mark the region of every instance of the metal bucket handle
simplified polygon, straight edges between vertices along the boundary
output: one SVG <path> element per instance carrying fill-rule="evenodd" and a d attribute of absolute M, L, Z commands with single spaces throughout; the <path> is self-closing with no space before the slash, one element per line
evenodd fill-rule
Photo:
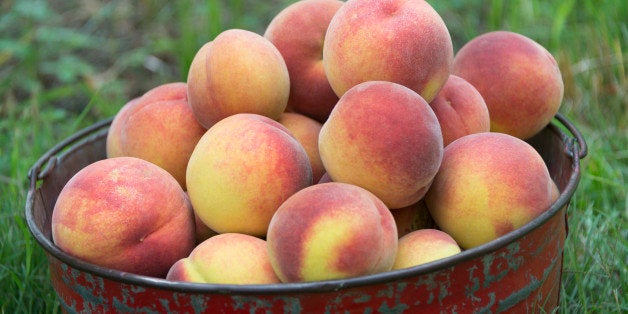
<path fill-rule="evenodd" d="M 563 141 L 565 144 L 566 153 L 572 158 L 572 162 L 573 172 L 565 190 L 573 192 L 569 194 L 561 193 L 558 200 L 555 202 L 563 204 L 568 204 L 580 180 L 581 174 L 580 160 L 584 158 L 588 153 L 588 148 L 583 135 L 563 114 L 557 113 L 555 117 L 573 137 L 570 138 L 569 136 L 563 133 Z M 569 212 L 565 210 L 565 230 L 567 236 L 569 233 L 569 229 L 568 218 Z"/>
<path fill-rule="evenodd" d="M 562 113 L 556 113 L 555 118 L 575 137 L 576 145 L 574 145 L 573 140 L 571 142 L 571 149 L 568 149 L 568 153 L 574 158 L 579 158 L 576 160 L 573 163 L 579 165 L 579 160 L 587 156 L 588 152 L 588 147 L 584 138 L 581 132 L 577 129 L 575 125 L 568 120 Z"/>
<path fill-rule="evenodd" d="M 30 187 L 31 191 L 35 191 L 35 186 L 38 180 L 42 180 L 49 175 L 56 165 L 58 161 L 58 157 L 59 153 L 74 144 L 84 139 L 89 135 L 101 129 L 105 129 L 109 127 L 113 119 L 112 117 L 98 122 L 83 129 L 62 141 L 46 152 L 28 171 L 28 177 L 30 180 Z"/>

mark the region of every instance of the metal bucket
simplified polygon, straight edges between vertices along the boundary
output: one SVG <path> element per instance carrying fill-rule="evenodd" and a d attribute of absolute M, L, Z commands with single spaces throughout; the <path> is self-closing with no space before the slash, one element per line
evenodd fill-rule
<path fill-rule="evenodd" d="M 560 196 L 550 209 L 525 226 L 495 240 L 451 257 L 411 268 L 342 280 L 264 285 L 237 285 L 189 283 L 175 282 L 108 269 L 84 262 L 61 251 L 51 240 L 51 215 L 57 197 L 65 183 L 83 167 L 105 157 L 105 141 L 110 120 L 100 122 L 79 132 L 54 147 L 38 160 L 29 171 L 30 184 L 26 205 L 27 222 L 32 235 L 45 250 L 49 261 L 51 282 L 65 312 L 93 313 L 91 312 L 192 313 L 208 312 L 215 313 L 334 313 L 338 312 L 389 313 L 441 312 L 445 313 L 552 312 L 558 305 L 561 279 L 564 243 L 567 232 L 566 210 L 580 179 L 580 159 L 587 155 L 586 143 L 577 128 L 559 113 L 554 122 L 529 141 L 541 154 L 561 192 Z"/>

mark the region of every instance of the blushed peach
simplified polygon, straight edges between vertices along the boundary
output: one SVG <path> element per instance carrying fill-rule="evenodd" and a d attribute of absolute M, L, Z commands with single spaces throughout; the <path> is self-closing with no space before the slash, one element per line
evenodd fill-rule
<path fill-rule="evenodd" d="M 383 201 L 390 208 L 400 208 L 413 204 L 422 198 L 439 168 L 443 152 L 442 136 L 438 120 L 431 108 L 420 95 L 406 87 L 395 83 L 382 81 L 373 81 L 359 84 L 343 95 L 322 128 L 319 135 L 319 151 L 324 166 L 332 181 L 354 184 L 367 189 Z"/>
<path fill-rule="evenodd" d="M 142 96 L 125 104 L 116 115 L 109 129 L 107 139 L 107 157 L 137 157 L 153 163 L 161 167 L 174 176 L 182 187 L 186 189 L 185 174 L 188 161 L 197 143 L 206 130 L 197 121 L 187 101 L 187 87 L 185 83 L 177 82 L 160 85 L 147 92 Z"/>
<path fill-rule="evenodd" d="M 331 86 L 337 95 L 341 96 L 352 87 L 360 83 L 370 81 L 391 81 L 405 86 L 420 94 L 428 103 L 432 100 L 444 84 L 451 72 L 454 52 L 451 37 L 443 20 L 428 2 L 421 0 L 415 1 L 393 0 L 349 0 L 335 14 L 326 33 L 323 51 L 323 60 L 325 71 Z"/>
<path fill-rule="evenodd" d="M 282 282 L 298 282 L 347 278 L 381 272 L 390 270 L 394 261 L 397 249 L 397 231 L 392 215 L 386 206 L 370 192 L 354 185 L 333 182 L 313 185 L 294 194 L 283 203 L 272 218 L 267 235 L 267 243 L 271 264 L 275 272 Z"/>
<path fill-rule="evenodd" d="M 264 34 L 278 49 L 286 62 L 290 78 L 290 93 L 287 107 L 290 111 L 300 113 L 321 122 L 325 121 L 338 100 L 338 96 L 333 91 L 326 76 L 323 64 L 323 44 L 325 40 L 325 34 L 332 18 L 339 8 L 343 5 L 343 1 L 333 0 L 302 0 L 293 3 L 285 8 L 275 16 L 268 26 Z"/>
<path fill-rule="evenodd" d="M 392 269 L 401 269 L 415 266 L 452 256 L 461 252 L 460 248 L 452 237 L 442 231 L 434 229 L 421 229 L 409 233 L 399 239 L 397 256 Z"/>
<path fill-rule="evenodd" d="M 208 227 L 219 233 L 235 232 L 259 236 L 265 236 L 272 215 L 285 200 L 297 191 L 312 184 L 312 171 L 306 151 L 287 129 L 276 121 L 262 115 L 241 113 L 230 116 L 218 122 L 205 133 L 197 145 L 189 161 L 187 171 L 187 184 L 189 197 L 198 216 Z"/>
<path fill-rule="evenodd" d="M 270 263 L 265 240 L 253 236 L 236 233 L 224 233 L 207 239 L 194 248 L 190 255 L 174 263 L 167 274 L 166 280 L 219 284 L 269 284 L 280 283 Z"/>
<path fill-rule="evenodd" d="M 189 70 L 187 79 L 190 104 L 200 124 L 207 128 L 224 118 L 237 113 L 252 113 L 266 116 L 277 120 L 287 107 L 290 88 L 289 74 L 284 60 L 281 54 L 269 40 L 262 36 L 250 31 L 238 29 L 230 29 L 222 32 L 212 41 L 202 46 L 194 57 Z"/>
<path fill-rule="evenodd" d="M 446 147 L 440 169 L 425 198 L 426 204 L 435 222 L 440 229 L 452 236 L 462 248 L 467 249 L 481 245 L 521 227 L 548 209 L 558 197 L 559 192 L 548 171 L 547 167 L 542 158 L 531 145 L 513 136 L 502 133 L 489 132 L 468 135 L 454 141 Z"/>
<path fill-rule="evenodd" d="M 170 174 L 161 168 L 149 162 L 133 157 L 118 157 L 97 161 L 80 170 L 69 180 L 60 193 L 55 204 L 51 220 L 53 242 L 62 250 L 85 261 L 104 267 L 136 274 L 163 278 L 172 264 L 190 253 L 194 246 L 194 227 L 193 212 L 182 188 Z"/>
<path fill-rule="evenodd" d="M 446 83 L 434 99 L 430 103 L 430 107 L 434 110 L 439 122 L 443 136 L 443 143 L 446 146 L 457 138 L 470 134 L 490 131 L 490 119 L 488 109 L 480 93 L 469 83 L 465 80 L 455 75 L 450 75 Z"/>
<path fill-rule="evenodd" d="M 535 41 L 521 34 L 507 31 L 493 31 L 481 35 L 467 42 L 455 55 L 452 73 L 463 78 L 473 85 L 480 92 L 488 107 L 491 123 L 490 131 L 506 133 L 525 140 L 537 133 L 547 125 L 558 111 L 562 102 L 564 91 L 564 85 L 558 64 L 549 51 Z"/>

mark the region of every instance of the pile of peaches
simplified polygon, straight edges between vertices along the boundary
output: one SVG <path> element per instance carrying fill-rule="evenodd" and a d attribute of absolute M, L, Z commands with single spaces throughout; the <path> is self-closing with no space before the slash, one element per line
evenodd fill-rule
<path fill-rule="evenodd" d="M 444 258 L 484 244 L 524 225 L 554 204 L 560 193 L 539 153 L 525 141 L 548 125 L 562 102 L 564 86 L 555 58 L 542 46 L 522 34 L 506 31 L 490 31 L 470 40 L 455 53 L 444 19 L 424 0 L 300 0 L 280 10 L 262 35 L 243 29 L 227 29 L 201 47 L 190 65 L 187 81 L 162 84 L 125 104 L 113 119 L 106 138 L 107 158 L 93 163 L 77 172 L 60 192 L 52 217 L 52 240 L 62 250 L 85 261 L 116 270 L 177 281 L 240 284 L 261 284 L 341 279 L 406 268 Z"/>

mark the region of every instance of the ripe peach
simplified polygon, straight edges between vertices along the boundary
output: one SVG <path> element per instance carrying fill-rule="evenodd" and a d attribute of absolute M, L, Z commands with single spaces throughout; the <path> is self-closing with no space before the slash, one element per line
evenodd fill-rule
<path fill-rule="evenodd" d="M 267 236 L 267 243 L 271 264 L 282 282 L 297 282 L 347 278 L 381 272 L 390 270 L 394 261 L 397 249 L 397 230 L 391 213 L 378 198 L 368 191 L 354 185 L 332 182 L 313 185 L 294 194 L 281 205 L 271 220 Z"/>
<path fill-rule="evenodd" d="M 172 265 L 166 277 L 167 280 L 204 283 L 225 284 L 269 284 L 280 283 L 270 263 L 265 240 L 253 236 L 236 233 L 225 233 L 211 237 L 196 246 L 189 256 L 181 259 Z"/>
<path fill-rule="evenodd" d="M 522 139 L 528 139 L 546 126 L 558 111 L 563 98 L 564 87 L 560 70 L 554 57 L 542 46 L 524 35 L 507 31 L 493 31 L 481 35 L 469 41 L 455 54 L 453 69 L 453 74 L 460 76 L 476 87 L 484 99 L 489 111 L 491 123 L 491 131 L 509 134 Z"/>
<path fill-rule="evenodd" d="M 285 112 L 278 121 L 289 130 L 304 148 L 308 156 L 312 168 L 313 178 L 313 182 L 318 182 L 325 172 L 324 166 L 320 157 L 318 146 L 318 138 L 322 124 L 319 122 L 302 114 L 296 113 Z"/>
<path fill-rule="evenodd" d="M 55 204 L 51 220 L 53 242 L 62 250 L 85 261 L 104 267 L 147 276 L 164 277 L 172 264 L 190 253 L 194 246 L 194 227 L 193 212 L 182 188 L 172 176 L 164 170 L 149 162 L 133 157 L 118 157 L 101 160 L 87 166 L 75 174 L 62 189 Z"/>
<path fill-rule="evenodd" d="M 343 5 L 343 1 L 333 0 L 302 0 L 289 5 L 275 16 L 266 29 L 264 36 L 270 40 L 281 53 L 286 63 L 290 78 L 290 93 L 287 108 L 292 111 L 302 114 L 324 123 L 339 98 L 331 88 L 323 66 L 323 45 L 327 29 L 332 18 L 339 8 Z"/>
<path fill-rule="evenodd" d="M 455 75 L 450 75 L 444 86 L 430 104 L 436 115 L 439 121 L 443 135 L 443 142 L 445 146 L 454 140 L 468 134 L 484 132 L 490 132 L 490 119 L 488 109 L 480 93 L 469 83 L 465 80 Z"/>
<path fill-rule="evenodd" d="M 411 205 L 402 208 L 392 209 L 390 210 L 395 220 L 398 232 L 398 237 L 400 238 L 407 234 L 416 230 L 430 228 L 434 227 L 434 223 L 425 204 L 424 199 L 421 200 Z"/>
<path fill-rule="evenodd" d="M 125 104 L 114 118 L 108 132 L 107 143 L 107 157 L 121 157 L 125 156 L 141 158 L 160 166 L 174 176 L 181 186 L 185 189 L 185 172 L 189 158 L 197 143 L 206 130 L 197 121 L 187 101 L 187 87 L 185 83 L 177 82 L 157 86 L 140 97 Z"/>
<path fill-rule="evenodd" d="M 435 229 L 420 229 L 407 234 L 399 239 L 397 256 L 392 269 L 401 269 L 416 266 L 437 260 L 457 254 L 461 252 L 460 248 L 452 237 L 446 233 Z"/>
<path fill-rule="evenodd" d="M 380 0 L 349 0 L 340 8 L 331 21 L 326 34 L 323 51 L 323 61 L 327 77 L 333 89 L 339 97 L 352 87 L 362 82 L 379 80 L 395 82 L 410 88 L 419 94 L 429 103 L 441 88 L 450 74 L 454 55 L 452 41 L 446 25 L 440 16 L 426 1 Z"/>
<path fill-rule="evenodd" d="M 437 118 L 432 110 L 422 97 L 408 88 L 392 82 L 372 81 L 356 85 L 341 97 L 319 134 L 319 152 L 325 168 L 332 181 L 355 184 L 368 190 L 377 196 L 390 208 L 400 208 L 413 204 L 423 197 L 438 169 L 442 158 L 443 150 L 442 134 Z"/>
<path fill-rule="evenodd" d="M 272 215 L 286 199 L 297 191 L 312 184 L 312 170 L 305 150 L 286 128 L 276 121 L 261 115 L 243 113 L 230 116 L 218 122 L 208 130 L 198 143 L 189 161 L 187 171 L 187 184 L 189 196 L 195 211 L 201 220 L 210 228 L 219 233 L 235 232 L 259 236 L 265 235 Z"/>
<path fill-rule="evenodd" d="M 231 29 L 222 32 L 211 42 L 201 47 L 195 56 L 190 66 L 187 79 L 190 104 L 200 124 L 208 128 L 225 117 L 238 113 L 253 113 L 267 116 L 273 119 L 278 119 L 287 106 L 290 88 L 289 74 L 284 60 L 281 54 L 272 43 L 260 35 L 247 30 Z"/>
<path fill-rule="evenodd" d="M 426 204 L 434 220 L 440 229 L 452 236 L 461 247 L 467 249 L 483 244 L 523 226 L 549 208 L 557 198 L 559 194 L 557 187 L 553 181 L 542 158 L 532 146 L 520 139 L 503 133 L 488 132 L 468 135 L 454 141 L 446 147 L 440 169 L 425 198 Z"/>

